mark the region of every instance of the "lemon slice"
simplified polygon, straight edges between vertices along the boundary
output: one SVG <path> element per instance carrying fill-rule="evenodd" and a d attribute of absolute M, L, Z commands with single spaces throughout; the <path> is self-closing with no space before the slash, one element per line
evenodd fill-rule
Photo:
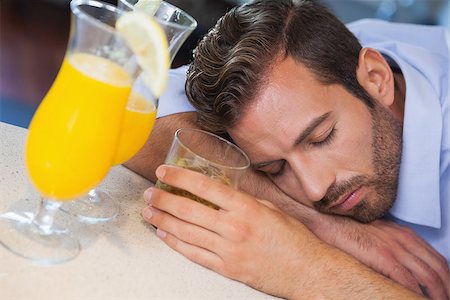
<path fill-rule="evenodd" d="M 144 82 L 156 98 L 160 97 L 166 88 L 168 79 L 168 73 L 170 66 L 170 61 L 168 47 L 168 43 L 164 32 L 160 25 L 149 16 L 142 12 L 136 11 L 124 13 L 116 23 L 116 28 L 122 35 L 136 56 L 139 64 L 143 71 L 143 78 Z"/>
<path fill-rule="evenodd" d="M 159 7 L 161 3 L 161 0 L 139 0 L 134 6 L 135 9 L 140 11 L 144 12 L 149 15 L 152 16 L 155 14 Z"/>

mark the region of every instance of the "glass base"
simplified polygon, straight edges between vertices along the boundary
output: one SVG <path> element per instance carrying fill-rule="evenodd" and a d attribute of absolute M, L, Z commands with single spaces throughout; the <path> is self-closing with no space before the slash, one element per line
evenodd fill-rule
<path fill-rule="evenodd" d="M 114 200 L 110 195 L 105 192 L 93 189 L 86 195 L 73 201 L 64 203 L 60 208 L 63 211 L 67 213 L 75 216 L 82 222 L 93 224 L 101 222 L 106 222 L 114 219 L 118 215 L 119 211 L 119 206 L 118 202 Z"/>
<path fill-rule="evenodd" d="M 32 213 L 27 213 L 21 214 L 11 212 L 0 215 L 0 244 L 15 254 L 40 264 L 56 264 L 68 261 L 76 257 L 81 249 L 79 241 L 64 230 L 42 230 L 33 222 L 34 216 Z"/>

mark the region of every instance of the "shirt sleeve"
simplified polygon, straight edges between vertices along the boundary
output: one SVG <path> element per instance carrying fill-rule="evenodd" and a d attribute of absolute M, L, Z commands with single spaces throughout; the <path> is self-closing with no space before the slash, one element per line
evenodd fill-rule
<path fill-rule="evenodd" d="M 186 95 L 185 90 L 186 74 L 189 66 L 182 66 L 175 69 L 170 70 L 169 74 L 168 85 L 166 90 L 164 94 L 160 97 L 158 107 L 157 118 L 159 118 L 170 115 L 178 113 L 187 112 L 193 112 L 197 110 L 190 104 Z"/>

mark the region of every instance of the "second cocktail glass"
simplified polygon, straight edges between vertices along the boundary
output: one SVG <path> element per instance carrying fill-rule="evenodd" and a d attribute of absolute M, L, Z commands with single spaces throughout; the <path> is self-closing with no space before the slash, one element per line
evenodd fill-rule
<path fill-rule="evenodd" d="M 182 45 L 193 31 L 197 28 L 197 21 L 191 16 L 179 8 L 162 0 L 160 5 L 153 16 L 157 22 L 161 25 L 167 37 L 169 45 L 169 50 L 171 59 L 172 61 Z M 118 7 L 124 11 L 133 10 L 138 0 L 118 0 Z"/>
<path fill-rule="evenodd" d="M 122 130 L 120 136 L 119 148 L 114 160 L 114 164 L 122 164 L 130 159 L 143 147 L 151 132 L 156 118 L 157 100 L 145 86 L 139 77 L 134 85 L 126 108 Z M 92 190 L 78 201 L 65 204 L 62 208 L 63 211 L 76 216 L 82 221 L 90 223 L 95 223 L 107 221 L 114 219 L 119 212 L 119 204 L 108 193 L 101 189 L 97 188 Z M 165 33 L 169 44 L 170 61 L 172 61 L 183 43 L 197 26 L 197 22 L 188 14 L 182 10 L 166 2 L 162 1 L 155 13 L 154 18 L 161 26 Z M 118 8 L 125 11 L 131 11 L 139 0 L 118 0 Z"/>

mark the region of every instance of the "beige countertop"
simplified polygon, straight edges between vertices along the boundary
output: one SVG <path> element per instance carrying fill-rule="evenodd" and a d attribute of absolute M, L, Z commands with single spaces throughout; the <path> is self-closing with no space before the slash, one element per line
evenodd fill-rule
<path fill-rule="evenodd" d="M 121 166 L 115 166 L 100 186 L 120 202 L 121 213 L 115 221 L 93 225 L 79 223 L 76 219 L 62 212 L 58 216 L 58 222 L 62 222 L 73 231 L 80 240 L 83 249 L 75 259 L 59 265 L 39 265 L 20 257 L 16 256 L 0 246 L 0 300 L 25 299 L 177 299 L 273 299 L 273 297 L 263 294 L 244 285 L 226 278 L 191 262 L 168 247 L 156 237 L 154 229 L 142 221 L 140 213 L 145 204 L 141 194 L 151 183 L 140 176 Z M 39 196 L 29 181 L 23 160 L 23 148 L 27 130 L 0 122 L 0 214 L 9 211 L 36 211 L 39 201 Z"/>

